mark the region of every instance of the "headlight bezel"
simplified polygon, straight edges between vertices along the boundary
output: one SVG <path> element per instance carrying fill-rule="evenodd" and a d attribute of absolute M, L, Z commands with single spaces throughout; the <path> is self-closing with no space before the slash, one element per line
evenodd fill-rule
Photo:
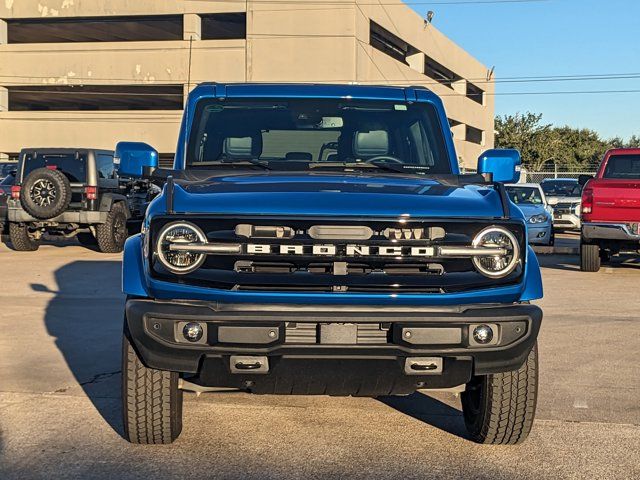
<path fill-rule="evenodd" d="M 176 221 L 165 224 L 160 230 L 156 238 L 156 243 L 154 247 L 154 252 L 155 256 L 161 265 L 171 273 L 179 275 L 185 275 L 193 272 L 202 266 L 206 259 L 206 254 L 202 253 L 197 253 L 193 254 L 197 259 L 187 267 L 181 267 L 173 265 L 166 257 L 163 247 L 167 233 L 172 230 L 178 228 L 182 228 L 190 230 L 195 234 L 198 242 L 203 243 L 207 243 L 207 238 L 201 228 L 191 222 L 185 221 Z"/>
<path fill-rule="evenodd" d="M 481 230 L 474 238 L 472 244 L 475 248 L 482 246 L 482 239 L 488 234 L 497 232 L 506 236 L 510 241 L 512 249 L 512 258 L 506 268 L 498 271 L 487 270 L 481 263 L 481 259 L 487 258 L 483 256 L 474 256 L 472 262 L 477 271 L 489 278 L 498 279 L 503 278 L 511 274 L 521 263 L 521 246 L 515 234 L 505 227 L 497 225 L 492 225 Z"/>
<path fill-rule="evenodd" d="M 536 225 L 548 222 L 549 218 L 547 214 L 541 213 L 543 214 L 537 214 L 530 217 L 527 222 L 530 224 Z"/>

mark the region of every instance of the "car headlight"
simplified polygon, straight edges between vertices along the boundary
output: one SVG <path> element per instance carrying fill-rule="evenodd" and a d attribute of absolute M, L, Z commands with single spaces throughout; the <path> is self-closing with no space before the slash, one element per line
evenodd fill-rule
<path fill-rule="evenodd" d="M 517 266 L 520 261 L 520 248 L 517 239 L 510 231 L 505 228 L 497 226 L 493 226 L 482 230 L 474 239 L 472 243 L 474 247 L 494 248 L 503 248 L 504 254 L 500 255 L 474 256 L 473 261 L 475 268 L 484 275 L 493 278 L 500 278 L 509 275 Z"/>
<path fill-rule="evenodd" d="M 546 214 L 539 214 L 533 216 L 529 218 L 528 222 L 532 224 L 534 224 L 545 223 L 548 219 L 548 218 Z"/>
<path fill-rule="evenodd" d="M 207 256 L 202 253 L 173 249 L 172 246 L 186 245 L 192 243 L 206 243 L 207 239 L 202 230 L 195 225 L 187 222 L 175 222 L 167 225 L 161 230 L 158 236 L 155 252 L 161 264 L 170 271 L 177 274 L 186 274 L 195 270 L 201 266 Z"/>

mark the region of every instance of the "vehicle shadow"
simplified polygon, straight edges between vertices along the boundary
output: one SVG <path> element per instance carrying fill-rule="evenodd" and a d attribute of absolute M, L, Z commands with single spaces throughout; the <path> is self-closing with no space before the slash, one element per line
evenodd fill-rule
<path fill-rule="evenodd" d="M 378 397 L 378 400 L 384 404 L 402 413 L 434 427 L 456 436 L 467 439 L 469 438 L 464 422 L 462 412 L 431 396 L 422 392 L 417 392 L 407 396 L 398 396 Z"/>
<path fill-rule="evenodd" d="M 31 284 L 32 291 L 53 295 L 46 308 L 44 319 L 48 334 L 55 338 L 55 343 L 78 384 L 61 386 L 55 393 L 63 394 L 81 388 L 107 423 L 119 434 L 123 434 L 120 409 L 120 360 L 124 298 L 120 291 L 120 275 L 121 263 L 117 261 L 74 261 L 61 267 L 54 272 L 57 290 L 52 290 L 42 284 Z"/>
<path fill-rule="evenodd" d="M 569 271 L 580 271 L 580 255 L 538 255 L 537 257 L 541 267 L 551 269 Z M 602 262 L 601 272 L 608 268 L 615 269 L 640 269 L 640 260 L 632 255 L 622 255 L 613 257 L 609 262 Z"/>

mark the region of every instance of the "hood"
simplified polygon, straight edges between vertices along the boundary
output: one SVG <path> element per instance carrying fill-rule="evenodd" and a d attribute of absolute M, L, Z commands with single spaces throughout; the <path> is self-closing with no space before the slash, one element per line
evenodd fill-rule
<path fill-rule="evenodd" d="M 453 186 L 441 181 L 411 176 L 378 174 L 374 175 L 350 174 L 338 174 L 253 172 L 240 174 L 227 174 L 210 178 L 206 181 L 188 183 L 177 180 L 172 208 L 179 213 L 201 213 L 255 215 L 354 216 L 400 216 L 464 218 L 501 217 L 503 213 L 500 195 L 492 186 L 484 185 Z"/>
<path fill-rule="evenodd" d="M 527 219 L 535 215 L 544 214 L 548 214 L 547 210 L 545 209 L 544 205 L 524 204 L 517 204 L 518 208 L 522 211 Z"/>
<path fill-rule="evenodd" d="M 553 206 L 553 204 L 560 203 L 577 203 L 581 202 L 581 196 L 547 196 L 547 202 Z"/>

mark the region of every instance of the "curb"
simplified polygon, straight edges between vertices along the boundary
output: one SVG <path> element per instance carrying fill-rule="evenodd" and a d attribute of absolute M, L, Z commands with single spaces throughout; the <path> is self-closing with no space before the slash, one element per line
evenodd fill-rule
<path fill-rule="evenodd" d="M 545 255 L 579 255 L 579 248 L 575 247 L 567 247 L 545 246 L 533 246 L 534 253 Z"/>

